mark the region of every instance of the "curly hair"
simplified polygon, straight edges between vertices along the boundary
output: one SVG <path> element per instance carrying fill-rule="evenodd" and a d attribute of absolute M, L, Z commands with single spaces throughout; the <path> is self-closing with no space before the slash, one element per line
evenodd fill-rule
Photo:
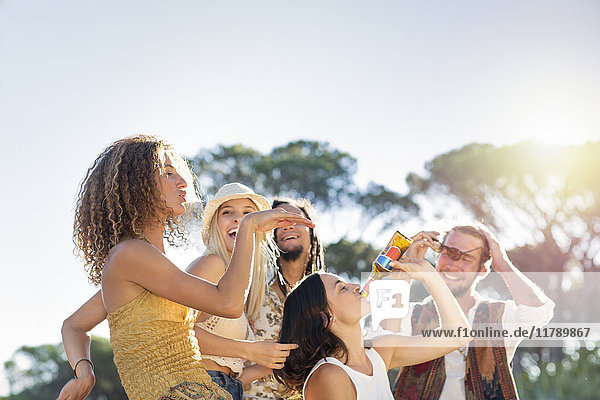
<path fill-rule="evenodd" d="M 323 246 L 317 231 L 316 228 L 310 228 L 310 245 L 309 256 L 304 274 L 304 277 L 319 271 L 325 271 L 325 267 Z M 272 209 L 276 208 L 281 205 L 287 204 L 300 209 L 306 218 L 314 222 L 314 210 L 311 203 L 308 199 L 304 198 L 293 199 L 289 198 L 275 198 L 272 203 Z M 287 293 L 287 289 L 285 283 L 289 284 L 284 277 L 281 269 L 280 260 L 277 258 L 276 267 L 277 281 L 282 292 L 286 297 Z M 278 246 L 276 234 L 275 234 L 275 242 Z"/>
<path fill-rule="evenodd" d="M 161 198 L 156 177 L 163 165 L 165 156 L 169 156 L 182 176 L 190 176 L 189 169 L 183 159 L 175 153 L 171 146 L 156 137 L 141 135 L 115 141 L 99 155 L 88 170 L 80 186 L 77 199 L 74 223 L 74 242 L 79 254 L 84 261 L 86 271 L 91 282 L 97 285 L 101 282 L 103 266 L 109 251 L 124 238 L 143 238 L 144 227 L 157 223 L 166 224 L 165 237 L 170 244 L 176 245 L 177 238 L 185 241 L 185 230 L 179 225 L 175 216 L 170 216 L 165 220 L 160 216 L 171 215 L 172 211 Z"/>
<path fill-rule="evenodd" d="M 326 357 L 334 357 L 347 360 L 348 351 L 342 340 L 329 329 L 332 321 L 332 314 L 329 308 L 325 289 L 320 273 L 315 273 L 304 278 L 289 294 L 284 303 L 282 326 L 279 337 L 279 343 L 294 343 L 298 345 L 297 349 L 291 351 L 282 369 L 272 371 L 276 379 L 287 387 L 292 397 L 296 398 L 301 395 L 304 383 L 310 371 L 319 360 Z"/>

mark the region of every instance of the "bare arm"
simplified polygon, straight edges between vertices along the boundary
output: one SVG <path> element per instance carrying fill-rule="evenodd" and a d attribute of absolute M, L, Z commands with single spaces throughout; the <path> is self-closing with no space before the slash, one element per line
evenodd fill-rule
<path fill-rule="evenodd" d="M 255 342 L 246 340 L 230 339 L 216 335 L 198 326 L 194 326 L 195 334 L 198 340 L 200 349 L 203 354 L 241 358 L 249 360 L 264 366 L 269 370 L 266 374 L 270 373 L 271 368 L 282 368 L 286 358 L 289 354 L 290 350 L 298 347 L 294 344 L 280 344 L 273 341 L 261 341 Z M 209 254 L 201 257 L 192 262 L 188 268 L 188 272 L 198 277 L 206 279 L 211 282 L 218 282 L 226 270 L 225 262 L 219 257 L 213 254 Z M 205 312 L 198 315 L 198 321 L 201 321 L 208 316 Z M 252 380 L 260 378 L 260 376 Z"/>
<path fill-rule="evenodd" d="M 90 338 L 89 331 L 103 321 L 107 316 L 102 300 L 101 290 L 99 291 L 63 322 L 62 333 L 63 345 L 68 359 L 72 368 L 82 358 L 90 359 Z M 86 361 L 83 361 L 78 363 L 76 371 L 77 378 L 72 379 L 66 383 L 59 395 L 58 400 L 83 400 L 91 391 L 95 382 L 95 375 L 90 363 Z"/>
<path fill-rule="evenodd" d="M 152 246 L 139 240 L 129 240 L 119 243 L 116 247 L 105 267 L 103 281 L 103 289 L 107 284 L 114 286 L 113 297 L 124 291 L 119 289 L 119 285 L 135 284 L 152 292 L 157 295 L 186 306 L 215 315 L 231 318 L 239 317 L 243 310 L 245 294 L 249 284 L 254 247 L 254 232 L 259 231 L 268 231 L 272 229 L 297 223 L 313 226 L 312 222 L 301 216 L 277 209 L 252 213 L 245 216 L 240 223 L 232 258 L 225 273 L 216 285 L 180 270 L 161 253 Z M 134 296 L 112 303 L 110 312 L 131 300 Z"/>
<path fill-rule="evenodd" d="M 532 307 L 538 307 L 544 304 L 548 299 L 546 295 L 528 278 L 512 264 L 505 251 L 500 245 L 496 238 L 490 233 L 486 231 L 486 238 L 491 250 L 492 262 L 492 270 L 497 272 L 501 275 L 508 287 L 514 300 L 517 305 L 521 304 Z"/>
<path fill-rule="evenodd" d="M 230 357 L 241 358 L 251 361 L 271 369 L 281 369 L 291 349 L 299 347 L 295 344 L 282 344 L 271 341 L 253 341 L 230 339 L 216 335 L 196 326 L 194 329 L 199 343 L 200 349 L 202 354 Z"/>
<path fill-rule="evenodd" d="M 245 386 L 259 379 L 272 373 L 272 369 L 258 364 L 255 364 L 244 368 L 238 379 L 242 382 L 243 386 Z"/>
<path fill-rule="evenodd" d="M 305 400 L 347 400 L 356 399 L 356 391 L 352 382 L 349 377 L 343 369 L 336 365 L 330 364 L 324 364 L 318 368 L 309 378 L 306 384 Z"/>
<path fill-rule="evenodd" d="M 437 358 L 466 345 L 472 338 L 458 337 L 454 338 L 413 336 L 409 337 L 397 335 L 384 335 L 373 340 L 373 345 L 382 356 L 388 369 L 403 366 L 417 364 Z M 460 329 L 470 330 L 469 323 L 453 295 L 439 275 L 428 262 L 418 259 L 407 259 L 391 264 L 395 269 L 402 270 L 413 278 L 421 280 L 435 301 L 441 321 L 441 329 L 456 332 Z"/>
<path fill-rule="evenodd" d="M 424 259 L 427 249 L 430 248 L 435 251 L 435 244 L 438 240 L 439 232 L 435 231 L 421 231 L 413 236 L 411 239 L 413 242 L 403 254 L 403 258 L 415 258 Z M 395 318 L 393 319 L 387 319 L 381 322 L 381 326 L 386 330 L 397 333 L 401 331 L 402 323 L 402 319 Z"/>

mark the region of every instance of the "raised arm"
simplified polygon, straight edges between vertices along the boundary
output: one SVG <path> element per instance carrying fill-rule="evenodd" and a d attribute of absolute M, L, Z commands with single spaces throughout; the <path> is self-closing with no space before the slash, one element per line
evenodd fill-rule
<path fill-rule="evenodd" d="M 413 336 L 409 337 L 398 335 L 384 335 L 373 340 L 373 344 L 382 356 L 388 369 L 400 366 L 419 364 L 437 358 L 466 345 L 472 338 L 454 337 L 433 337 Z M 471 329 L 468 321 L 450 290 L 439 275 L 428 262 L 420 259 L 405 259 L 389 265 L 412 278 L 421 280 L 435 301 L 441 321 L 441 329 L 455 333 L 459 330 L 466 331 Z"/>
<path fill-rule="evenodd" d="M 532 307 L 539 307 L 548 301 L 548 297 L 528 278 L 512 264 L 505 251 L 500 245 L 497 239 L 491 233 L 486 231 L 485 235 L 491 251 L 491 262 L 492 270 L 499 273 L 504 280 L 512 295 L 516 305 L 524 305 Z"/>
<path fill-rule="evenodd" d="M 415 258 L 424 259 L 427 249 L 430 248 L 435 251 L 435 247 L 439 246 L 438 237 L 440 232 L 434 231 L 422 231 L 411 237 L 412 243 L 403 254 L 403 258 Z M 398 333 L 401 331 L 402 325 L 402 319 L 395 318 L 393 319 L 387 319 L 381 322 L 381 327 L 388 331 Z"/>
<path fill-rule="evenodd" d="M 194 276 L 179 269 L 154 247 L 140 240 L 130 240 L 118 244 L 104 268 L 103 287 L 110 280 L 110 285 L 116 290 L 112 294 L 120 293 L 124 287 L 132 283 L 170 300 L 204 312 L 230 318 L 235 318 L 241 315 L 244 305 L 245 293 L 249 285 L 254 248 L 254 234 L 258 231 L 268 231 L 278 227 L 288 226 L 297 223 L 313 226 L 311 221 L 301 216 L 280 209 L 251 213 L 245 216 L 240 223 L 232 258 L 226 271 L 216 285 L 208 281 Z M 113 309 L 127 302 L 123 300 L 112 305 Z"/>
<path fill-rule="evenodd" d="M 64 349 L 71 366 L 75 371 L 76 377 L 67 382 L 59 394 L 58 400 L 83 400 L 91 391 L 95 383 L 95 376 L 91 363 L 85 360 L 91 360 L 90 353 L 90 336 L 89 331 L 103 321 L 107 315 L 103 304 L 101 290 L 94 295 L 88 301 L 63 322 L 62 331 L 61 330 Z"/>

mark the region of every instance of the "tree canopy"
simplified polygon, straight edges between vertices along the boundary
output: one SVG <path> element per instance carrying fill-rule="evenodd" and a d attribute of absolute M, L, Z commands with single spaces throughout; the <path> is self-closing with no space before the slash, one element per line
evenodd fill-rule
<path fill-rule="evenodd" d="M 472 218 L 481 220 L 504 238 L 512 239 L 514 247 L 508 252 L 511 260 L 521 270 L 527 272 L 590 272 L 600 270 L 600 173 L 600 142 L 566 146 L 551 145 L 534 142 L 524 142 L 498 148 L 488 144 L 471 144 L 438 156 L 426 164 L 426 175 L 409 174 L 407 178 L 411 196 L 435 204 L 434 200 L 443 197 L 460 203 Z M 592 382 L 585 373 L 596 370 L 598 365 L 598 349 L 582 349 L 572 354 L 551 351 L 547 357 L 540 348 L 518 348 L 515 360 L 515 375 L 523 394 L 528 398 L 546 398 L 551 393 L 559 393 L 559 398 L 575 396 L 574 387 L 588 388 Z M 568 275 L 558 275 L 562 281 L 546 292 L 556 301 L 555 321 L 564 322 L 598 323 L 598 314 L 593 307 L 582 307 L 583 304 L 594 304 L 599 290 L 597 279 L 583 279 L 574 283 Z M 579 392 L 577 398 L 595 398 L 596 394 L 587 389 Z M 439 206 L 434 212 L 443 219 L 448 211 Z M 551 274 L 539 274 L 544 277 L 549 280 Z"/>
<path fill-rule="evenodd" d="M 488 144 L 472 144 L 436 157 L 426 164 L 427 176 L 409 175 L 407 181 L 413 197 L 420 193 L 430 197 L 444 195 L 458 200 L 473 217 L 481 220 L 498 232 L 516 239 L 514 244 L 518 246 L 513 256 L 524 261 L 536 252 L 537 263 L 522 263 L 534 269 L 546 271 L 560 271 L 578 266 L 587 271 L 596 270 L 600 264 L 598 253 L 600 249 L 600 176 L 596 171 L 600 171 L 600 142 L 567 146 L 551 145 L 534 142 L 523 142 L 515 145 L 497 148 Z"/>
<path fill-rule="evenodd" d="M 38 346 L 23 346 L 16 351 L 12 358 L 4 363 L 4 369 L 9 382 L 11 395 L 7 399 L 16 400 L 46 400 L 56 398 L 65 383 L 73 377 L 73 371 L 65 356 L 62 344 L 47 344 Z M 127 396 L 122 388 L 116 367 L 113 362 L 113 355 L 110 343 L 106 338 L 92 337 L 90 354 L 95 366 L 96 384 L 87 399 L 94 400 L 126 400 Z"/>
<path fill-rule="evenodd" d="M 365 188 L 360 188 L 353 179 L 357 169 L 357 160 L 351 155 L 335 148 L 326 142 L 299 140 L 274 148 L 266 154 L 240 144 L 229 146 L 220 145 L 210 150 L 203 150 L 190 160 L 204 192 L 212 195 L 225 183 L 237 181 L 252 187 L 257 193 L 267 196 L 305 197 L 321 210 L 330 210 L 334 207 L 358 207 L 369 222 L 384 212 L 389 214 L 385 221 L 402 216 L 406 211 L 414 212 L 419 208 L 411 199 L 385 187 L 384 185 L 372 182 Z"/>

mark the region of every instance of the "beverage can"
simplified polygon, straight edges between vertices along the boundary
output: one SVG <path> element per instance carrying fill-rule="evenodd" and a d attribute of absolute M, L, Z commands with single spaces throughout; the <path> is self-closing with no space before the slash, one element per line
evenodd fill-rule
<path fill-rule="evenodd" d="M 387 245 L 379 254 L 373 263 L 373 272 L 389 272 L 393 269 L 388 266 L 393 261 L 397 261 L 411 244 L 413 241 L 397 231 L 396 231 Z"/>

